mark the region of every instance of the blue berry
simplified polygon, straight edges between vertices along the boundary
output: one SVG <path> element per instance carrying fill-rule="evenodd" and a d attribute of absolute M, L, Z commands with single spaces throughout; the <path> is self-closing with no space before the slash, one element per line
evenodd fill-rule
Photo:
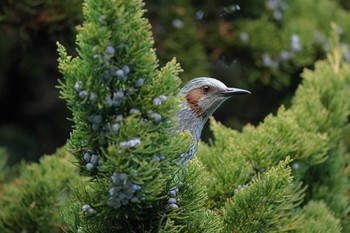
<path fill-rule="evenodd" d="M 264 66 L 270 66 L 272 61 L 269 55 L 265 53 L 262 55 L 262 58 Z"/>
<path fill-rule="evenodd" d="M 200 10 L 196 12 L 196 19 L 199 20 L 203 19 L 204 15 L 204 12 L 201 10 Z"/>
<path fill-rule="evenodd" d="M 85 99 L 86 98 L 88 94 L 87 91 L 84 90 L 79 92 L 79 96 L 81 99 Z"/>
<path fill-rule="evenodd" d="M 159 122 L 162 118 L 163 117 L 159 114 L 157 113 L 153 113 L 150 115 L 150 119 L 151 117 L 154 121 Z"/>
<path fill-rule="evenodd" d="M 158 98 L 163 102 L 167 100 L 167 97 L 164 95 L 160 95 Z"/>
<path fill-rule="evenodd" d="M 94 154 L 94 155 L 91 156 L 90 162 L 95 165 L 96 164 L 98 163 L 98 156 Z"/>
<path fill-rule="evenodd" d="M 114 125 L 113 123 L 111 127 L 113 132 L 117 132 L 119 129 L 119 124 L 115 123 Z"/>
<path fill-rule="evenodd" d="M 141 186 L 139 185 L 133 184 L 132 186 L 132 190 L 135 192 L 141 190 Z"/>
<path fill-rule="evenodd" d="M 131 71 L 130 70 L 129 66 L 125 65 L 126 66 L 122 66 L 124 67 L 122 68 L 125 73 L 126 74 L 127 74 Z"/>
<path fill-rule="evenodd" d="M 90 96 L 89 98 L 91 102 L 95 102 L 97 98 L 97 96 L 93 91 L 92 93 L 91 91 Z"/>
<path fill-rule="evenodd" d="M 136 84 L 136 87 L 140 87 L 143 86 L 144 82 L 144 79 L 143 78 L 139 78 L 136 82 L 135 86 Z"/>
<path fill-rule="evenodd" d="M 108 191 L 111 196 L 115 195 L 116 191 L 117 190 L 113 187 Z"/>
<path fill-rule="evenodd" d="M 273 15 L 274 19 L 278 20 L 278 21 L 282 19 L 283 17 L 282 13 L 280 12 L 282 11 L 276 10 L 273 12 Z"/>
<path fill-rule="evenodd" d="M 171 197 L 176 197 L 177 192 L 174 190 L 172 190 L 169 192 Z"/>
<path fill-rule="evenodd" d="M 116 122 L 119 122 L 123 120 L 123 117 L 120 113 L 116 118 Z"/>
<path fill-rule="evenodd" d="M 124 71 L 120 69 L 116 71 L 116 75 L 121 78 L 124 78 Z"/>
<path fill-rule="evenodd" d="M 159 156 L 155 155 L 153 155 L 153 160 L 157 162 L 159 162 L 161 160 Z"/>
<path fill-rule="evenodd" d="M 86 164 L 86 169 L 88 170 L 92 170 L 94 167 L 94 165 L 90 163 Z"/>
<path fill-rule="evenodd" d="M 241 34 L 240 32 L 240 37 L 241 41 L 248 41 L 249 40 L 249 36 L 248 33 L 244 32 L 242 32 Z"/>
<path fill-rule="evenodd" d="M 95 123 L 93 123 L 91 127 L 94 131 L 98 131 L 100 129 L 100 125 Z"/>
<path fill-rule="evenodd" d="M 294 170 L 298 170 L 299 168 L 299 164 L 300 163 L 296 162 L 292 164 L 292 169 Z"/>
<path fill-rule="evenodd" d="M 111 54 L 109 55 L 113 55 L 115 53 L 115 49 L 110 45 L 109 44 L 106 48 L 106 53 Z"/>
<path fill-rule="evenodd" d="M 153 99 L 153 103 L 156 105 L 161 105 L 162 104 L 161 100 L 157 97 Z"/>
<path fill-rule="evenodd" d="M 174 204 L 170 204 L 169 206 L 174 209 L 180 208 L 177 206 L 179 205 L 172 203 Z"/>
<path fill-rule="evenodd" d="M 119 193 L 118 197 L 120 198 L 118 199 L 122 199 L 121 200 L 126 198 L 126 194 L 122 192 L 120 193 Z"/>
<path fill-rule="evenodd" d="M 100 124 L 102 121 L 102 116 L 100 115 L 94 115 L 94 116 L 92 120 L 93 123 Z"/>
<path fill-rule="evenodd" d="M 127 148 L 129 146 L 128 142 L 124 141 L 122 142 L 120 142 L 119 145 L 120 148 Z"/>
<path fill-rule="evenodd" d="M 179 29 L 183 28 L 184 24 L 184 22 L 180 19 L 174 19 L 172 23 L 173 27 L 177 29 Z"/>
<path fill-rule="evenodd" d="M 106 17 L 104 16 L 100 16 L 99 18 L 99 22 L 104 25 L 108 22 L 106 22 Z"/>
<path fill-rule="evenodd" d="M 77 81 L 74 86 L 74 88 L 76 91 L 80 91 L 82 87 L 82 81 Z"/>
<path fill-rule="evenodd" d="M 91 155 L 87 152 L 88 153 L 84 153 L 83 157 L 86 162 L 90 161 Z"/>
<path fill-rule="evenodd" d="M 285 50 L 283 50 L 281 51 L 279 56 L 282 61 L 288 60 L 292 55 L 290 54 L 291 53 Z"/>
<path fill-rule="evenodd" d="M 134 108 L 130 109 L 129 113 L 132 114 L 136 114 L 140 112 L 138 109 Z"/>
<path fill-rule="evenodd" d="M 115 99 L 120 100 L 124 98 L 124 92 L 121 90 L 120 90 L 116 92 L 114 97 Z"/>
<path fill-rule="evenodd" d="M 112 107 L 113 106 L 113 102 L 110 96 L 107 96 L 106 99 L 106 103 L 107 107 Z"/>
<path fill-rule="evenodd" d="M 168 200 L 168 204 L 175 204 L 176 203 L 176 199 L 174 198 L 169 198 Z"/>
<path fill-rule="evenodd" d="M 86 204 L 82 206 L 82 211 L 86 212 L 87 211 L 91 208 L 91 206 L 87 204 Z"/>
<path fill-rule="evenodd" d="M 296 51 L 297 52 L 301 50 L 300 39 L 298 35 L 294 34 L 291 37 L 291 47 L 292 51 Z"/>
<path fill-rule="evenodd" d="M 129 143 L 130 147 L 134 147 L 141 143 L 141 140 L 138 138 L 134 139 L 133 139 L 129 141 Z"/>

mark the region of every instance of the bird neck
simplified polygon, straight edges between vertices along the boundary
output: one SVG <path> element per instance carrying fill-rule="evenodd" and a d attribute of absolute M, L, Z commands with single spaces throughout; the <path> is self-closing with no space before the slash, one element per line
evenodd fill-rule
<path fill-rule="evenodd" d="M 206 122 L 208 118 L 207 116 L 199 116 L 194 112 L 186 105 L 184 103 L 184 106 L 181 106 L 181 110 L 176 113 L 175 117 L 179 123 L 179 130 L 183 131 L 188 130 L 191 134 L 194 140 L 197 142 L 200 140 L 201 133 L 204 125 Z"/>

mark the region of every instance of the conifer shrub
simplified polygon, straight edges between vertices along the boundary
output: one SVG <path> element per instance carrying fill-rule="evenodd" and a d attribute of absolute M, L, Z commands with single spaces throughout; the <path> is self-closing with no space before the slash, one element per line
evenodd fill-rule
<path fill-rule="evenodd" d="M 55 154 L 50 156 L 46 155 L 41 158 L 39 163 L 22 164 L 19 169 L 19 176 L 11 182 L 7 181 L 1 184 L 0 192 L 1 190 L 0 204 L 1 208 L 0 217 L 0 232 L 8 233 L 19 232 L 62 232 L 62 229 L 67 229 L 61 217 L 60 213 L 67 204 L 71 201 L 72 194 L 70 186 L 77 186 L 79 179 L 79 174 L 77 169 L 70 160 L 70 154 L 63 149 L 59 149 Z M 4 174 L 3 168 L 0 174 Z"/>
<path fill-rule="evenodd" d="M 339 219 L 335 218 L 328 208 L 326 204 L 322 201 L 311 201 L 302 209 L 304 217 L 301 223 L 300 233 L 319 232 L 332 232 L 336 233 L 339 232 L 343 232 Z"/>
<path fill-rule="evenodd" d="M 45 157 L 37 164 L 23 166 L 18 179 L 5 184 L 5 152 L 0 151 L 1 190 L 0 203 L 4 207 L 0 213 L 0 232 L 7 232 L 117 232 L 307 232 L 349 232 L 349 170 L 350 158 L 344 141 L 350 109 L 350 65 L 346 62 L 345 45 L 339 42 L 338 27 L 334 25 L 327 60 L 316 62 L 313 70 L 305 69 L 302 75 L 303 81 L 297 90 L 290 108 L 281 106 L 276 115 L 270 115 L 258 126 L 247 126 L 240 132 L 228 128 L 212 119 L 210 123 L 215 138 L 211 144 L 200 143 L 195 159 L 185 166 L 178 165 L 179 158 L 194 144 L 188 132 L 176 132 L 177 123 L 172 119 L 178 108 L 180 100 L 176 97 L 180 84 L 178 76 L 181 69 L 175 59 L 159 69 L 148 22 L 143 17 L 143 2 L 136 0 L 85 0 L 84 5 L 84 23 L 78 28 L 76 57 L 69 56 L 62 45 L 58 44 L 59 58 L 59 68 L 65 78 L 60 83 L 61 97 L 67 101 L 68 107 L 72 112 L 74 127 L 66 148 L 49 157 Z M 74 155 L 72 159 L 67 159 L 67 153 Z"/>
<path fill-rule="evenodd" d="M 0 183 L 4 183 L 6 179 L 6 177 L 8 170 L 6 166 L 7 158 L 8 160 L 7 152 L 4 148 L 0 148 Z"/>
<path fill-rule="evenodd" d="M 350 12 L 342 6 L 342 1 L 323 0 L 319 1 L 310 0 L 306 1 L 271 0 L 261 1 L 248 0 L 229 3 L 225 1 L 218 1 L 214 3 L 210 1 L 205 1 L 198 5 L 194 2 L 193 7 L 204 16 L 199 22 L 202 37 L 200 41 L 211 57 L 226 57 L 230 60 L 237 59 L 244 68 L 245 78 L 250 84 L 258 83 L 281 90 L 292 83 L 291 79 L 298 77 L 304 67 L 310 66 L 329 51 L 330 46 L 327 40 L 330 22 L 336 22 L 338 26 L 337 30 L 343 42 L 349 45 L 349 20 Z M 349 54 L 345 58 L 349 62 Z"/>
<path fill-rule="evenodd" d="M 139 1 L 87 0 L 84 4 L 84 23 L 78 30 L 77 43 L 79 56 L 74 58 L 68 56 L 63 46 L 59 45 L 59 67 L 66 80 L 60 84 L 62 97 L 67 100 L 68 106 L 72 113 L 75 126 L 68 144 L 78 162 L 81 173 L 91 178 L 88 187 L 77 187 L 77 202 L 64 211 L 64 218 L 73 232 L 145 232 L 153 231 L 168 232 L 186 231 L 196 228 L 199 233 L 204 229 L 204 225 L 199 226 L 203 219 L 215 226 L 216 220 L 210 210 L 204 209 L 206 200 L 204 185 L 205 177 L 201 174 L 202 168 L 196 163 L 181 170 L 178 163 L 181 154 L 187 151 L 192 145 L 192 140 L 189 134 L 174 131 L 176 124 L 172 118 L 177 110 L 178 100 L 176 96 L 180 83 L 177 76 L 181 70 L 175 59 L 159 70 L 153 46 L 149 23 L 143 17 L 143 3 Z"/>
<path fill-rule="evenodd" d="M 303 232 L 328 232 L 325 222 L 321 224 L 319 228 L 312 226 L 311 221 L 330 221 L 335 233 L 341 229 L 345 232 L 349 231 L 349 212 L 350 208 L 349 187 L 349 155 L 344 143 L 343 138 L 347 128 L 350 105 L 349 87 L 350 81 L 350 67 L 344 58 L 344 44 L 340 44 L 335 25 L 333 31 L 330 43 L 331 49 L 327 60 L 317 62 L 313 71 L 305 70 L 302 75 L 304 79 L 296 92 L 290 108 L 281 107 L 275 116 L 269 115 L 258 127 L 248 126 L 244 127 L 241 133 L 225 127 L 211 119 L 211 125 L 215 139 L 211 147 L 202 143 L 197 154 L 206 167 L 210 175 L 208 179 L 212 181 L 209 188 L 209 201 L 215 208 L 220 208 L 232 218 L 223 215 L 228 231 L 256 232 L 254 231 L 278 232 L 292 229 Z M 278 200 L 272 208 L 268 208 L 268 201 L 260 201 L 267 193 L 262 194 L 264 185 L 269 185 L 269 175 L 275 175 L 279 178 L 283 177 L 283 173 L 275 170 L 280 160 L 290 157 L 293 161 L 288 162 L 292 170 L 293 182 L 283 188 L 276 180 L 273 185 L 268 187 L 270 192 L 277 191 L 267 200 L 272 201 L 282 195 L 289 189 L 295 193 L 285 196 L 283 203 L 288 203 L 288 197 L 293 197 L 291 202 L 296 201 L 289 210 L 279 211 Z M 293 220 L 284 225 L 283 221 L 275 220 L 289 213 L 295 221 L 292 226 Z M 305 205 L 303 214 L 293 211 L 294 207 Z M 315 208 L 320 205 L 322 213 L 313 215 L 310 210 Z M 266 177 L 263 181 L 263 187 L 259 187 L 259 180 L 262 176 Z M 274 210 L 271 217 L 263 208 Z M 287 182 L 288 178 L 284 178 L 282 182 Z"/>

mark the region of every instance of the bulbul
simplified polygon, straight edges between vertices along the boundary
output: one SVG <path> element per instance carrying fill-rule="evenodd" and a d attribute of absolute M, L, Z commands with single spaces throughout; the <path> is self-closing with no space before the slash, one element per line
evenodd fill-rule
<path fill-rule="evenodd" d="M 179 94 L 183 101 L 180 107 L 181 109 L 176 113 L 175 117 L 179 123 L 178 130 L 184 131 L 188 130 L 191 134 L 196 144 L 187 152 L 181 155 L 179 162 L 181 164 L 188 163 L 193 157 L 198 145 L 203 127 L 208 119 L 223 102 L 235 95 L 251 94 L 249 91 L 237 88 L 230 88 L 220 81 L 216 79 L 205 77 L 199 77 L 201 78 L 196 78 L 190 81 L 180 90 Z"/>

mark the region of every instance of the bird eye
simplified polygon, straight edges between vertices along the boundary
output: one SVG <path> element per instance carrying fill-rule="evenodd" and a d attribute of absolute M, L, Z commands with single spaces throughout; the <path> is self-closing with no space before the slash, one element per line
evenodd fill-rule
<path fill-rule="evenodd" d="M 210 88 L 208 85 L 203 86 L 202 88 L 205 93 L 209 92 Z"/>

